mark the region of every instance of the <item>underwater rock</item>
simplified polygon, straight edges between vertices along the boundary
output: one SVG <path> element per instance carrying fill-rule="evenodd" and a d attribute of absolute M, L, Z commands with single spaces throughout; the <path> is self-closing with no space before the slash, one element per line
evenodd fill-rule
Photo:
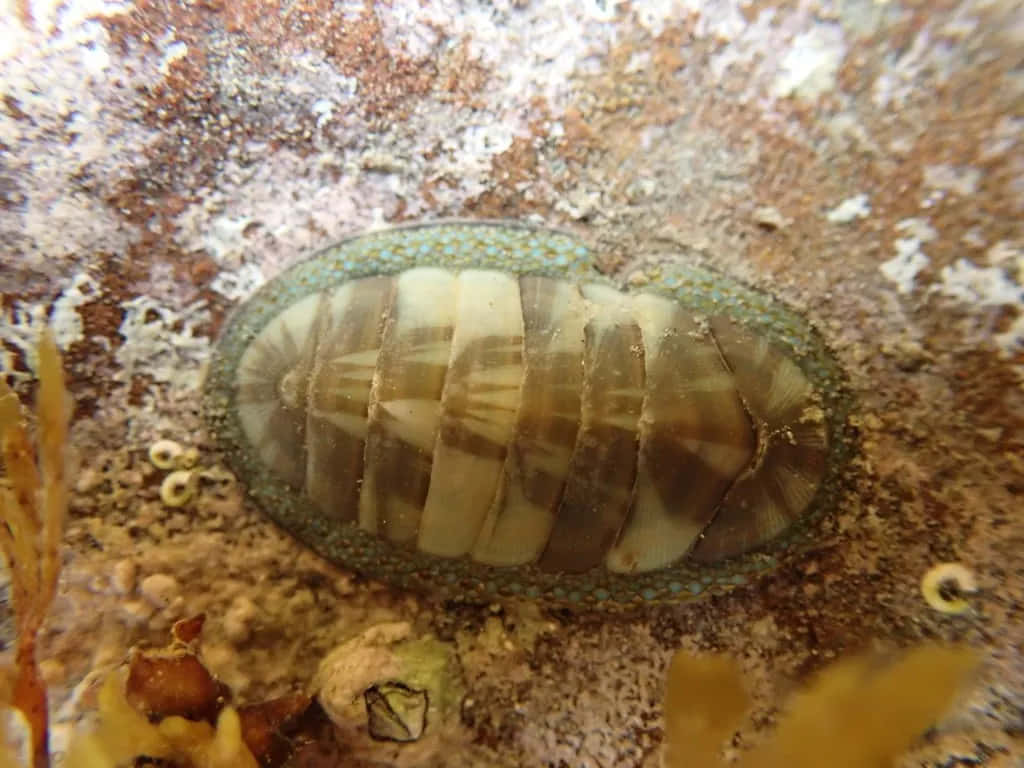
<path fill-rule="evenodd" d="M 740 584 L 807 539 L 808 522 L 832 506 L 850 450 L 844 375 L 823 341 L 805 319 L 765 294 L 693 266 L 663 266 L 652 281 L 627 294 L 592 272 L 592 253 L 571 235 L 513 224 L 460 223 L 411 227 L 364 235 L 327 248 L 269 283 L 234 315 L 220 343 L 206 385 L 206 410 L 211 428 L 259 505 L 303 541 L 338 563 L 404 587 L 480 597 L 496 594 L 592 605 L 687 599 Z"/>

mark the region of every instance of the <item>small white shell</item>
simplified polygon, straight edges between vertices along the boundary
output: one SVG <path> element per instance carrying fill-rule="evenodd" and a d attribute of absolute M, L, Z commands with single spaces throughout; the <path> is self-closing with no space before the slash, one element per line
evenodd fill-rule
<path fill-rule="evenodd" d="M 161 499 L 166 506 L 173 507 L 180 507 L 186 504 L 193 496 L 196 488 L 195 475 L 192 471 L 184 470 L 177 470 L 167 475 L 161 485 L 160 492 Z"/>
<path fill-rule="evenodd" d="M 166 470 L 174 469 L 176 466 L 176 462 L 183 451 L 182 447 L 175 441 L 165 439 L 157 441 L 150 446 L 148 453 L 149 460 L 157 469 Z"/>
<path fill-rule="evenodd" d="M 960 563 L 940 563 L 929 569 L 921 579 L 921 591 L 929 606 L 940 612 L 953 615 L 962 614 L 970 608 L 970 604 L 962 595 L 975 593 L 978 589 L 974 573 Z"/>

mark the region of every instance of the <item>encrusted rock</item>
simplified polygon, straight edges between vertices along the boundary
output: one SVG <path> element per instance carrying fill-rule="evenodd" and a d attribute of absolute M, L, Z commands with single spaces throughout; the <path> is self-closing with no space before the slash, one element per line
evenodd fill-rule
<path fill-rule="evenodd" d="M 237 644 L 242 643 L 249 639 L 252 631 L 252 626 L 258 614 L 258 608 L 246 595 L 237 596 L 225 614 L 223 622 L 225 634 L 230 641 Z"/>
<path fill-rule="evenodd" d="M 452 647 L 431 636 L 413 637 L 411 626 L 405 622 L 392 622 L 373 626 L 331 651 L 321 663 L 314 681 L 314 689 L 321 705 L 339 732 L 339 740 L 350 746 L 357 755 L 399 766 L 414 766 L 426 764 L 444 749 L 458 749 L 466 737 L 457 714 L 462 693 L 461 671 Z"/>
<path fill-rule="evenodd" d="M 179 586 L 176 580 L 170 575 L 159 573 L 150 575 L 143 579 L 140 585 L 140 592 L 150 603 L 159 608 L 167 608 L 179 593 Z"/>
<path fill-rule="evenodd" d="M 135 589 L 137 576 L 137 567 L 135 562 L 130 559 L 123 559 L 114 564 L 111 575 L 111 585 L 114 591 L 120 595 L 127 595 L 132 593 Z"/>

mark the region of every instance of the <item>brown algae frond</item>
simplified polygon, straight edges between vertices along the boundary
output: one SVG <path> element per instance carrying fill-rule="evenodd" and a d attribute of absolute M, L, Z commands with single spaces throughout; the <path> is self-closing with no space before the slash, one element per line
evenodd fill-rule
<path fill-rule="evenodd" d="M 98 711 L 93 726 L 76 730 L 64 763 L 67 768 L 116 768 L 120 766 L 156 763 L 175 768 L 278 768 L 290 758 L 295 746 L 290 737 L 305 726 L 315 727 L 315 719 L 304 719 L 312 701 L 308 695 L 295 693 L 244 706 L 235 705 L 231 690 L 213 676 L 200 657 L 198 644 L 205 618 L 202 614 L 177 622 L 172 629 L 172 643 L 160 650 L 137 650 L 132 653 L 127 669 L 109 673 L 98 694 Z"/>
<path fill-rule="evenodd" d="M 801 692 L 792 697 L 775 731 L 765 742 L 735 763 L 742 768 L 817 768 L 826 760 L 834 768 L 883 768 L 889 765 L 945 713 L 978 664 L 978 655 L 970 649 L 924 645 L 892 658 L 870 653 L 839 661 L 826 668 Z M 665 744 L 662 759 L 663 768 L 722 768 L 725 764 L 720 754 L 723 741 L 737 729 L 749 705 L 738 666 L 725 656 L 694 657 L 680 650 L 670 664 L 665 699 Z"/>
<path fill-rule="evenodd" d="M 693 656 L 681 651 L 676 653 L 669 667 L 664 706 L 665 731 L 666 735 L 662 761 L 664 768 L 715 768 L 720 765 L 719 752 L 723 741 L 738 728 L 750 702 L 742 682 L 741 674 L 734 660 L 724 655 Z"/>
<path fill-rule="evenodd" d="M 33 443 L 20 401 L 4 380 L 0 377 L 0 442 L 6 474 L 0 487 L 0 546 L 10 571 L 12 600 L 17 632 L 13 689 L 8 702 L 22 712 L 31 730 L 32 766 L 49 766 L 46 688 L 40 674 L 36 659 L 37 638 L 55 594 L 60 567 L 59 551 L 69 495 L 66 460 L 70 407 L 60 356 L 51 332 L 43 331 L 39 346 L 36 436 Z"/>
<path fill-rule="evenodd" d="M 99 726 L 96 731 L 80 737 L 73 743 L 66 761 L 67 768 L 112 768 L 132 762 L 139 756 L 168 762 L 172 765 L 183 765 L 201 768 L 257 768 L 258 764 L 242 739 L 242 727 L 238 712 L 232 707 L 224 707 L 217 716 L 215 727 L 204 721 L 193 721 L 176 715 L 154 724 L 130 704 L 124 693 L 124 681 L 119 675 L 111 674 L 99 692 Z"/>

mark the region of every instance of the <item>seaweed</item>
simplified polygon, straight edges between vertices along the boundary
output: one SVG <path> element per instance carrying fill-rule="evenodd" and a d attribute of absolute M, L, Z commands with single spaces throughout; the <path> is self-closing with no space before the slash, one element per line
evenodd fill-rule
<path fill-rule="evenodd" d="M 61 359 L 51 332 L 44 329 L 39 344 L 35 442 L 31 437 L 28 421 L 18 397 L 0 377 L 0 442 L 6 474 L 0 490 L 0 546 L 10 571 L 12 604 L 17 633 L 13 686 L 9 694 L 9 703 L 23 714 L 31 730 L 31 764 L 36 768 L 49 766 L 46 686 L 41 677 L 36 658 L 37 638 L 55 595 L 60 566 L 59 550 L 69 497 L 66 459 L 70 412 L 70 398 L 66 389 Z"/>
<path fill-rule="evenodd" d="M 812 768 L 826 763 L 835 768 L 886 768 L 943 715 L 978 665 L 977 653 L 969 649 L 925 645 L 894 656 L 864 654 L 833 663 L 792 699 L 778 726 L 764 743 L 741 757 L 737 764 L 741 768 Z M 720 768 L 725 765 L 720 755 L 723 741 L 739 727 L 750 705 L 738 666 L 728 657 L 718 655 L 695 657 L 680 650 L 672 660 L 668 675 L 665 700 L 665 743 L 662 759 L 663 768 Z"/>
<path fill-rule="evenodd" d="M 95 730 L 72 741 L 65 763 L 68 768 L 113 768 L 117 766 L 134 764 L 137 758 L 165 761 L 173 765 L 185 765 L 197 768 L 257 768 L 259 764 L 244 743 L 240 718 L 237 711 L 231 707 L 222 708 L 217 718 L 215 727 L 205 720 L 195 721 L 178 716 L 168 717 L 155 724 L 130 704 L 125 694 L 123 676 L 112 673 L 105 681 L 99 693 L 99 724 Z"/>
<path fill-rule="evenodd" d="M 230 704 L 231 691 L 211 674 L 200 659 L 197 646 L 204 619 L 202 615 L 177 622 L 172 629 L 172 642 L 164 649 L 132 652 L 126 673 L 117 671 L 107 676 L 98 696 L 98 720 L 94 729 L 75 733 L 65 763 L 66 768 L 113 768 L 124 765 L 149 765 L 153 761 L 178 768 L 275 768 L 285 763 L 304 736 L 303 729 L 314 726 L 317 714 L 308 695 L 294 694 L 238 708 Z"/>
<path fill-rule="evenodd" d="M 64 764 L 70 768 L 105 768 L 133 763 L 139 757 L 192 768 L 239 768 L 280 765 L 293 748 L 288 738 L 311 703 L 308 696 L 294 695 L 238 709 L 226 704 L 231 693 L 204 668 L 194 649 L 204 619 L 199 616 L 174 625 L 174 641 L 166 651 L 134 653 L 126 675 L 111 673 L 99 693 L 99 727 L 90 733 L 77 732 Z M 67 453 L 71 407 L 60 356 L 52 334 L 47 328 L 40 337 L 38 357 L 38 384 L 34 430 L 18 396 L 0 376 L 0 446 L 5 474 L 0 480 L 0 547 L 10 572 L 10 588 L 16 632 L 14 669 L 0 670 L 0 702 L 21 712 L 29 733 L 27 763 L 33 768 L 49 768 L 47 691 L 36 660 L 37 639 L 55 596 L 60 568 L 60 547 L 69 498 Z M 25 765 L 27 758 L 12 751 L 5 717 L 0 719 L 0 768 Z"/>

